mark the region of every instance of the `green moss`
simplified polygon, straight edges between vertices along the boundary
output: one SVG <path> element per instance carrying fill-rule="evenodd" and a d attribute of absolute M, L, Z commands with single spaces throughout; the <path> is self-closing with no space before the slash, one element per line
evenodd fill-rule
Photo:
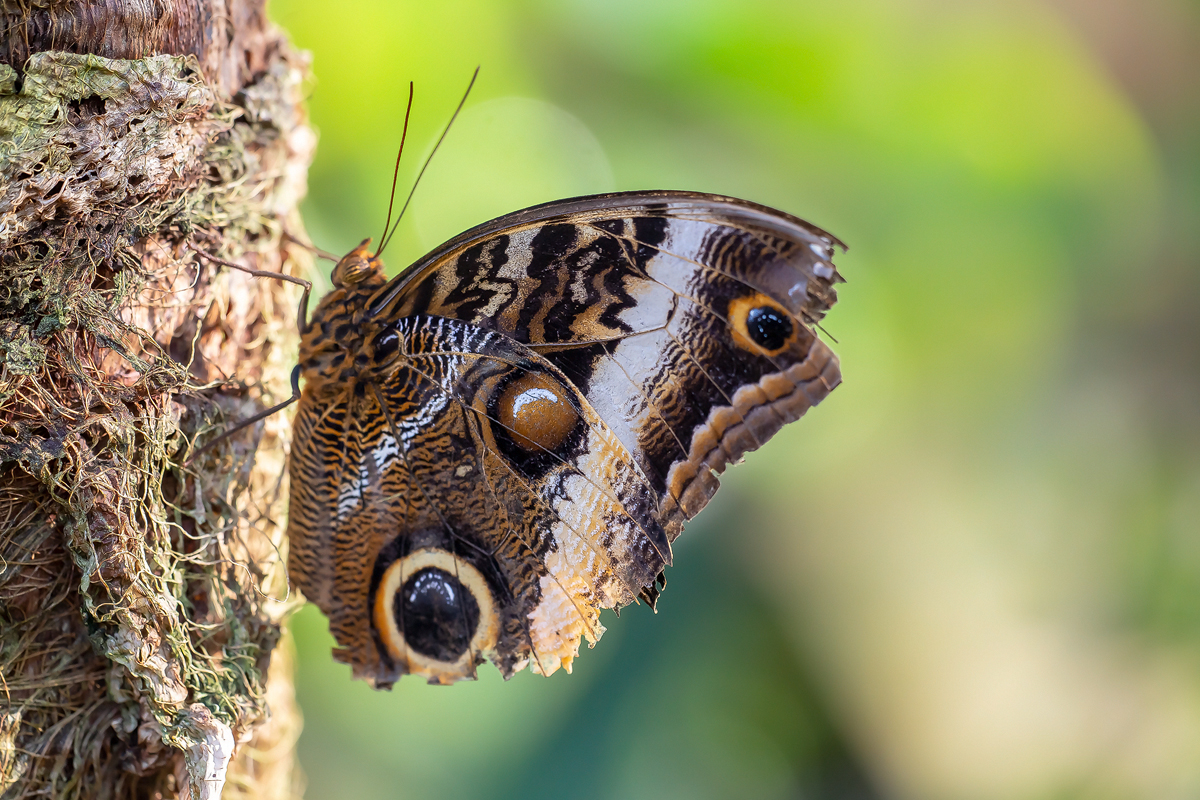
<path fill-rule="evenodd" d="M 263 165 L 263 151 L 286 160 L 277 119 L 295 121 L 293 73 L 268 72 L 254 87 L 274 116 L 220 104 L 191 57 L 156 56 L 131 62 L 64 53 L 37 53 L 28 60 L 18 93 L 15 72 L 0 65 L 0 520 L 0 564 L 28 561 L 24 568 L 0 571 L 0 675 L 38 675 L 0 698 L 0 790 L 17 779 L 58 797 L 138 794 L 149 780 L 169 781 L 171 748 L 191 754 L 212 730 L 244 731 L 265 716 L 265 665 L 280 633 L 258 587 L 264 572 L 237 539 L 247 513 L 248 472 L 216 463 L 184 465 L 187 446 L 198 434 L 223 422 L 221 413 L 152 331 L 138 327 L 162 294 L 160 270 L 190 264 L 171 254 L 199 228 L 219 235 L 238 249 L 279 244 L 267 185 L 278 178 Z M 164 748 L 146 747 L 146 731 L 156 732 Z"/>

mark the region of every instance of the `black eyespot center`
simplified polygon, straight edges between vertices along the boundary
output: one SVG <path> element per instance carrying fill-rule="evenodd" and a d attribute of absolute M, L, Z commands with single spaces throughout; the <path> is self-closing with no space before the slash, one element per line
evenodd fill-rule
<path fill-rule="evenodd" d="M 435 567 L 426 567 L 411 575 L 393 597 L 393 612 L 397 624 L 410 648 L 424 656 L 445 662 L 455 662 L 466 652 L 479 624 L 480 616 L 479 605 L 474 596 L 454 575 Z"/>
<path fill-rule="evenodd" d="M 761 347 L 769 351 L 779 350 L 787 343 L 794 330 L 793 323 L 784 312 L 772 306 L 764 305 L 753 308 L 747 313 L 746 322 L 747 331 L 751 339 Z"/>

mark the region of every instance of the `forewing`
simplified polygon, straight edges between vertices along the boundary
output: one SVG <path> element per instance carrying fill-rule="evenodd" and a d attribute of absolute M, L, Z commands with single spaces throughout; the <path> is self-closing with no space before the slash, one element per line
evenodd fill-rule
<path fill-rule="evenodd" d="M 824 398 L 841 381 L 838 360 L 812 329 L 837 298 L 833 286 L 841 280 L 831 261 L 837 240 L 814 226 L 778 211 L 731 198 L 685 193 L 636 193 L 560 201 L 503 217 L 446 243 L 381 290 L 370 306 L 375 314 L 392 320 L 420 312 L 450 317 L 505 334 L 552 362 L 572 381 L 629 452 L 653 492 L 654 514 L 672 540 L 717 490 L 716 474 Z"/>

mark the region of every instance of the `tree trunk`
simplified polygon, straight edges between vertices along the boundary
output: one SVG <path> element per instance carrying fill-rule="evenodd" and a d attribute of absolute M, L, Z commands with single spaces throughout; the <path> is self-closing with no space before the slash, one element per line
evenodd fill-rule
<path fill-rule="evenodd" d="M 203 250 L 254 269 L 300 273 L 310 268 L 297 211 L 314 142 L 299 101 L 307 64 L 266 20 L 263 0 L 0 0 L 0 796 L 71 798 L 184 797 L 289 797 L 296 793 L 291 751 L 298 728 L 287 648 L 278 648 L 281 618 L 289 606 L 282 537 L 288 422 L 281 413 L 188 460 L 220 430 L 289 394 L 287 375 L 295 361 L 297 286 L 230 270 L 197 254 Z"/>

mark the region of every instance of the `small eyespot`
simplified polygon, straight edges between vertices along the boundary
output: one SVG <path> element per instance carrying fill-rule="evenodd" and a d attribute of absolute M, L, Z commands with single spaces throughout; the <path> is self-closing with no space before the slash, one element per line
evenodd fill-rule
<path fill-rule="evenodd" d="M 763 294 L 757 293 L 752 295 L 734 298 L 728 305 L 728 317 L 734 343 L 740 347 L 759 355 L 775 356 L 796 341 L 797 325 L 788 312 L 778 302 Z"/>
<path fill-rule="evenodd" d="M 784 346 L 793 331 L 793 324 L 785 315 L 775 308 L 770 306 L 762 306 L 751 309 L 747 315 L 746 322 L 747 330 L 751 339 L 765 349 L 773 351 L 778 350 Z"/>
<path fill-rule="evenodd" d="M 579 415 L 568 399 L 567 390 L 552 376 L 542 373 L 529 372 L 522 375 L 505 385 L 496 404 L 497 419 L 504 433 L 520 448 L 531 453 L 554 452 L 561 446 L 579 422 Z"/>

